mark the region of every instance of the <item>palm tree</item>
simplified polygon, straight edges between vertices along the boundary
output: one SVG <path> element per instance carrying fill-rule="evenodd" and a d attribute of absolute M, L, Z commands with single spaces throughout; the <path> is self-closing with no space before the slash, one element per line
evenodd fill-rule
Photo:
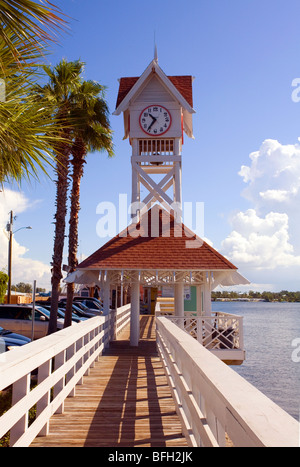
<path fill-rule="evenodd" d="M 84 81 L 74 96 L 74 105 L 72 113 L 74 120 L 78 121 L 78 126 L 75 127 L 74 136 L 74 142 L 72 148 L 72 153 L 73 157 L 71 161 L 72 169 L 72 176 L 71 205 L 69 225 L 69 254 L 68 259 L 69 273 L 73 272 L 77 266 L 78 230 L 78 218 L 80 207 L 80 185 L 84 170 L 84 165 L 86 162 L 86 157 L 89 152 L 102 151 L 106 151 L 109 157 L 113 156 L 112 132 L 110 128 L 108 107 L 105 100 L 104 87 L 93 81 Z M 72 307 L 74 291 L 74 284 L 70 282 L 67 286 L 67 301 L 65 317 L 65 327 L 71 324 Z"/>
<path fill-rule="evenodd" d="M 81 83 L 80 76 L 83 70 L 83 63 L 79 61 L 68 62 L 63 59 L 53 70 L 48 66 L 43 67 L 49 78 L 49 83 L 42 87 L 38 85 L 35 90 L 38 98 L 55 110 L 55 119 L 61 122 L 62 129 L 59 136 L 63 141 L 59 141 L 54 150 L 57 159 L 56 170 L 56 203 L 54 243 L 52 265 L 52 282 L 51 305 L 49 328 L 48 333 L 51 334 L 57 330 L 57 315 L 60 283 L 62 276 L 61 270 L 64 244 L 65 234 L 65 226 L 67 210 L 67 201 L 69 166 L 74 128 L 76 126 L 75 113 L 71 114 L 74 98 Z"/>
<path fill-rule="evenodd" d="M 57 128 L 50 111 L 39 102 L 34 100 L 31 94 L 32 83 L 37 80 L 37 71 L 36 62 L 41 59 L 46 49 L 48 41 L 55 40 L 56 31 L 65 27 L 65 22 L 57 15 L 58 9 L 46 1 L 47 5 L 39 5 L 29 0 L 0 0 L 0 71 L 1 85 L 0 114 L 0 183 L 9 182 L 15 180 L 19 182 L 24 176 L 31 177 L 33 174 L 36 178 L 40 169 L 47 173 L 49 163 L 53 163 L 53 156 L 51 152 L 52 143 L 57 139 Z"/>

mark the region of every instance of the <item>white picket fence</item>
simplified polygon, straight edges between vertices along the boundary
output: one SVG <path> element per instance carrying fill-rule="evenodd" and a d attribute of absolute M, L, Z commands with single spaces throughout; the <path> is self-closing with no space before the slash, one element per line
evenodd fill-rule
<path fill-rule="evenodd" d="M 94 317 L 19 348 L 0 355 L 0 391 L 12 386 L 12 407 L 0 417 L 0 438 L 10 431 L 10 446 L 19 447 L 27 447 L 39 435 L 47 435 L 50 417 L 55 413 L 63 413 L 64 407 L 64 400 L 75 395 L 76 385 L 82 384 L 84 375 L 88 375 L 89 371 L 104 349 L 128 323 L 130 319 L 130 304 L 111 312 L 109 316 Z M 36 418 L 28 427 L 28 414 L 30 409 L 36 405 Z M 37 385 L 31 390 L 31 382 L 37 376 Z"/>
<path fill-rule="evenodd" d="M 156 321 L 157 329 L 157 345 L 160 357 L 163 362 L 165 370 L 185 435 L 190 446 L 221 447 L 231 444 L 237 447 L 294 447 L 299 446 L 299 423 L 293 418 L 213 354 L 185 331 L 165 317 L 157 317 Z"/>

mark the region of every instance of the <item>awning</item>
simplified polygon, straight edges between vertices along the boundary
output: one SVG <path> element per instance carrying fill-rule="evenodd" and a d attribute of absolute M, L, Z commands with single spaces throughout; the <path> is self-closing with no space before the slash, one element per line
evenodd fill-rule
<path fill-rule="evenodd" d="M 91 286 L 100 285 L 99 276 L 99 271 L 92 271 L 76 270 L 67 276 L 64 280 L 64 282 L 69 283 L 82 284 Z"/>
<path fill-rule="evenodd" d="M 214 289 L 220 285 L 221 286 L 247 285 L 251 283 L 251 282 L 235 270 L 229 270 L 227 271 L 219 274 L 219 275 L 215 273 L 214 275 L 214 279 L 213 288 Z"/>

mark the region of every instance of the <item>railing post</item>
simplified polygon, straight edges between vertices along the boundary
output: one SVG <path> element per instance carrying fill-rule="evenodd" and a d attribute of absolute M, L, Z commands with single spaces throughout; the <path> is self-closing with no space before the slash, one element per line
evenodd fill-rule
<path fill-rule="evenodd" d="M 84 343 L 84 339 L 82 336 L 76 343 L 76 352 L 77 352 L 83 347 Z M 76 372 L 78 372 L 82 366 L 83 364 L 83 357 L 82 357 L 77 361 L 76 366 Z M 83 383 L 83 375 L 78 381 L 77 385 L 82 385 Z"/>
<path fill-rule="evenodd" d="M 117 318 L 118 300 L 118 288 L 116 285 L 116 290 L 115 307 L 113 311 L 112 312 L 112 335 L 111 339 L 114 340 L 116 339 L 117 335 Z"/>
<path fill-rule="evenodd" d="M 244 348 L 244 341 L 243 324 L 243 318 L 242 316 L 238 318 L 239 328 L 238 333 L 239 331 L 239 347 L 242 351 Z"/>
<path fill-rule="evenodd" d="M 38 384 L 39 384 L 48 378 L 51 372 L 51 368 L 52 360 L 48 360 L 38 368 Z M 36 416 L 38 419 L 38 416 L 42 413 L 45 408 L 47 408 L 50 402 L 50 391 L 48 391 L 37 403 L 36 412 Z M 46 436 L 49 432 L 49 421 L 47 421 L 43 428 L 40 431 L 38 436 Z"/>
<path fill-rule="evenodd" d="M 215 438 L 218 443 L 219 447 L 226 447 L 226 444 L 225 431 L 220 422 L 210 407 L 206 406 L 205 409 L 205 413 L 208 424 Z"/>
<path fill-rule="evenodd" d="M 54 369 L 55 370 L 57 370 L 64 365 L 66 356 L 66 354 L 65 350 L 55 356 Z M 53 398 L 55 399 L 58 394 L 62 391 L 65 385 L 65 379 L 64 377 L 54 386 L 53 391 Z M 55 413 L 60 414 L 62 414 L 64 410 L 64 401 L 58 408 Z"/>
<path fill-rule="evenodd" d="M 97 337 L 97 341 L 95 347 L 95 352 L 100 347 L 101 343 L 99 341 L 99 335 L 101 331 L 101 327 L 97 326 L 97 328 L 95 330 L 95 336 Z M 95 362 L 100 360 L 99 359 L 100 355 L 98 355 L 95 360 Z"/>
<path fill-rule="evenodd" d="M 66 353 L 66 358 L 68 361 L 71 357 L 72 358 L 76 351 L 76 343 L 74 343 L 69 347 L 67 348 Z M 75 367 L 73 366 L 66 375 L 66 384 L 70 381 L 75 374 Z M 75 387 L 73 387 L 69 394 L 69 397 L 75 397 Z"/>
<path fill-rule="evenodd" d="M 89 333 L 84 336 L 84 345 L 87 345 L 89 343 L 90 339 L 90 333 Z M 89 351 L 85 353 L 83 359 L 83 363 L 85 363 L 88 359 L 90 355 L 90 351 Z M 90 371 L 89 368 L 87 368 L 84 374 L 84 376 L 88 376 Z"/>
<path fill-rule="evenodd" d="M 203 341 L 202 328 L 202 320 L 201 318 L 197 318 L 197 341 L 201 344 L 203 345 Z"/>
<path fill-rule="evenodd" d="M 89 333 L 89 337 L 90 341 L 94 339 L 95 335 L 95 331 L 94 329 Z M 95 343 L 91 348 L 89 352 L 89 356 L 92 356 L 95 352 Z M 95 366 L 95 361 L 94 359 L 90 366 L 90 368 L 94 368 Z"/>
<path fill-rule="evenodd" d="M 132 290 L 131 291 L 131 306 L 130 329 L 130 346 L 138 346 L 139 342 L 140 326 L 139 315 L 140 317 L 140 284 L 138 271 L 133 274 L 133 279 L 131 285 Z"/>
<path fill-rule="evenodd" d="M 17 381 L 13 384 L 12 393 L 12 405 L 14 405 L 18 402 L 29 393 L 30 389 L 30 380 L 31 374 L 27 374 L 22 378 Z M 28 426 L 28 411 L 11 429 L 10 432 L 10 446 L 13 446 L 16 442 L 25 432 Z"/>
<path fill-rule="evenodd" d="M 109 341 L 115 340 L 116 338 L 116 332 L 117 322 L 116 324 L 117 318 L 117 309 L 115 308 L 116 309 L 111 309 L 109 316 Z"/>

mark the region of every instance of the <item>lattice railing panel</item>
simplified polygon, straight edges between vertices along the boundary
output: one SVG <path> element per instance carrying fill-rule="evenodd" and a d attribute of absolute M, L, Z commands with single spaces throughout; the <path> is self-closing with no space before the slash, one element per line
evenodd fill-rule
<path fill-rule="evenodd" d="M 167 316 L 167 318 L 183 329 L 189 334 L 196 339 L 205 347 L 210 350 L 223 349 L 242 349 L 241 333 L 242 329 L 241 317 L 227 314 L 221 314 L 217 313 L 215 316 L 207 317 L 208 316 L 197 317 L 193 316 L 189 317 Z"/>

